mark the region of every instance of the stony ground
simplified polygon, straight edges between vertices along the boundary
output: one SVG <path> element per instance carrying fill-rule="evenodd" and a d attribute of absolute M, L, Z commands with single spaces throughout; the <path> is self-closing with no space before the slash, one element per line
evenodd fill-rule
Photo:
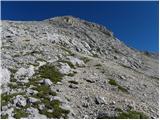
<path fill-rule="evenodd" d="M 130 118 L 158 118 L 158 107 L 159 105 L 158 100 L 159 96 L 158 89 L 159 84 L 158 67 L 158 55 L 151 53 L 138 51 L 128 47 L 114 36 L 112 32 L 106 29 L 105 27 L 69 16 L 62 17 L 58 17 L 41 21 L 24 22 L 20 21 L 2 21 L 1 24 L 2 34 L 1 38 L 2 42 L 1 53 L 1 63 L 2 67 L 1 72 L 1 118 L 34 118 L 38 119 L 49 118 Z"/>

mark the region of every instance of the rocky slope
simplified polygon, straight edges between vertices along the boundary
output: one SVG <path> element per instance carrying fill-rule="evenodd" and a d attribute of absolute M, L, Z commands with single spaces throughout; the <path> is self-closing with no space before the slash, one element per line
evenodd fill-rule
<path fill-rule="evenodd" d="M 1 67 L 1 118 L 35 118 L 39 119 L 44 118 L 158 118 L 158 95 L 159 78 L 158 67 L 158 56 L 147 52 L 141 52 L 130 48 L 116 38 L 111 31 L 100 25 L 69 16 L 64 16 L 45 20 L 28 22 L 23 21 L 1 21 L 1 28 L 2 32 L 1 37 Z"/>

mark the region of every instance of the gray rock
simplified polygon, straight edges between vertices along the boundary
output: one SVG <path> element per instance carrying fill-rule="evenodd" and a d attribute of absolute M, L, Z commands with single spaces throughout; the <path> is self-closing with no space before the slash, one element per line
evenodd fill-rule
<path fill-rule="evenodd" d="M 59 69 L 60 73 L 64 74 L 68 74 L 71 73 L 71 69 L 69 65 L 66 63 L 64 63 L 60 62 L 60 68 Z"/>
<path fill-rule="evenodd" d="M 37 99 L 32 97 L 29 97 L 27 101 L 29 102 L 27 103 L 34 103 L 39 101 L 41 101 Z"/>
<path fill-rule="evenodd" d="M 39 110 L 43 110 L 45 107 L 45 105 L 43 104 L 39 104 L 38 107 Z"/>
<path fill-rule="evenodd" d="M 51 86 L 53 84 L 50 79 L 46 79 L 39 81 L 39 83 L 47 85 L 47 86 Z"/>
<path fill-rule="evenodd" d="M 106 104 L 105 98 L 101 96 L 96 96 L 95 99 L 95 103 L 98 104 Z"/>
<path fill-rule="evenodd" d="M 71 57 L 73 56 L 69 56 L 67 57 L 72 64 L 76 66 L 76 65 L 82 67 L 80 66 L 85 66 L 85 65 L 84 61 L 79 59 L 80 58 Z"/>
<path fill-rule="evenodd" d="M 22 105 L 22 107 L 26 106 L 27 102 L 26 104 L 26 98 L 25 98 L 21 95 L 17 95 L 13 101 L 15 105 L 21 107 Z"/>
<path fill-rule="evenodd" d="M 37 118 L 42 119 L 46 119 L 47 117 L 45 115 L 39 114 L 39 110 L 35 108 L 31 107 L 29 108 L 27 108 L 27 113 L 29 113 L 29 116 L 26 118 L 31 119 L 36 119 Z"/>
<path fill-rule="evenodd" d="M 28 69 L 24 68 L 23 67 L 18 70 L 15 74 L 14 78 L 19 82 L 24 82 L 25 83 L 30 82 L 28 80 L 35 72 L 34 71 L 34 67 L 32 66 L 31 65 Z"/>
<path fill-rule="evenodd" d="M 38 93 L 39 92 L 30 88 L 27 88 L 26 92 L 28 92 L 26 94 L 30 95 L 34 95 Z"/>
<path fill-rule="evenodd" d="M 94 79 L 82 78 L 85 80 L 90 83 L 95 83 L 95 80 Z"/>
<path fill-rule="evenodd" d="M 9 70 L 7 69 L 1 69 L 2 76 L 1 81 L 0 85 L 1 84 L 6 84 L 10 82 L 10 76 L 11 74 Z"/>

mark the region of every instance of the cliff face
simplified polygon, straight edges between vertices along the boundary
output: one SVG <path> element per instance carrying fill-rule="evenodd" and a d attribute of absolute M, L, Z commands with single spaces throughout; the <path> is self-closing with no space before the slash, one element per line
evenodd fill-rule
<path fill-rule="evenodd" d="M 100 25 L 69 16 L 62 17 L 58 17 L 41 21 L 26 22 L 18 21 L 1 21 L 1 27 L 2 31 L 1 38 L 1 65 L 2 67 L 1 71 L 2 75 L 1 80 L 1 117 L 5 118 L 87 118 L 158 118 L 158 95 L 159 97 L 158 88 L 159 84 L 158 67 L 158 59 L 157 54 L 145 53 L 132 49 L 128 47 L 114 36 L 112 32 Z"/>

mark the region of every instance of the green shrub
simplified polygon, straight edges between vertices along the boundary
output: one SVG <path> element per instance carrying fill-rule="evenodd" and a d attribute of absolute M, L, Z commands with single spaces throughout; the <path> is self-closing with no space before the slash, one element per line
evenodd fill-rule
<path fill-rule="evenodd" d="M 38 86 L 35 88 L 34 89 L 39 92 L 35 95 L 34 96 L 34 97 L 39 98 L 45 98 L 49 96 L 49 95 L 56 96 L 56 93 L 52 91 L 51 91 L 50 87 L 45 85 L 40 85 L 42 86 Z"/>
<path fill-rule="evenodd" d="M 109 82 L 110 85 L 118 86 L 117 82 L 114 80 L 110 79 Z"/>
<path fill-rule="evenodd" d="M 39 69 L 39 73 L 42 78 L 46 78 L 50 79 L 53 83 L 56 83 L 62 80 L 63 75 L 53 66 L 51 65 L 43 65 L 45 66 L 41 66 Z"/>
<path fill-rule="evenodd" d="M 61 103 L 57 100 L 51 101 L 50 103 L 50 101 L 46 99 L 42 101 L 44 102 L 44 103 L 47 108 L 47 109 L 41 110 L 40 113 L 40 114 L 44 114 L 45 115 L 49 118 L 56 118 L 60 119 L 62 117 L 63 118 L 67 118 L 67 114 L 69 113 L 69 110 L 65 110 L 60 107 Z M 46 110 L 49 109 L 53 109 L 53 112 L 49 112 Z"/>
<path fill-rule="evenodd" d="M 109 81 L 110 86 L 111 85 L 113 85 L 118 87 L 118 90 L 122 90 L 120 91 L 124 92 L 128 93 L 128 90 L 118 84 L 115 80 L 111 79 Z"/>
<path fill-rule="evenodd" d="M 118 114 L 117 119 L 146 119 L 149 117 L 144 114 L 145 113 L 134 111 L 126 111 L 128 112 L 123 112 L 119 113 L 119 116 Z"/>

